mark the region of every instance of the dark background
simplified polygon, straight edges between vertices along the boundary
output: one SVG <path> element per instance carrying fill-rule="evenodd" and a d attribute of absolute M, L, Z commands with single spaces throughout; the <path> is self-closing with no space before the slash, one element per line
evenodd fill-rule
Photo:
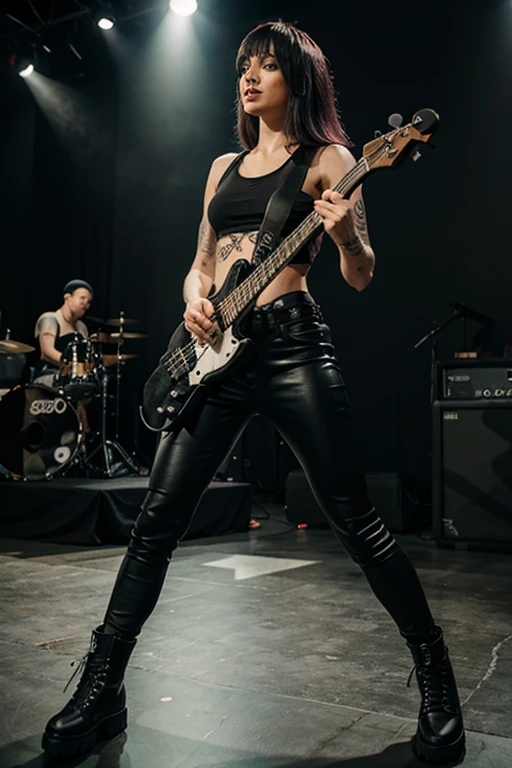
<path fill-rule="evenodd" d="M 240 39 L 258 22 L 278 18 L 295 22 L 316 40 L 331 61 L 342 114 L 357 157 L 376 129 L 387 130 L 387 116 L 397 110 L 408 123 L 416 109 L 432 106 L 442 117 L 434 153 L 426 149 L 419 163 L 407 162 L 397 171 L 374 176 L 364 185 L 370 232 L 377 262 L 374 280 L 364 292 L 355 292 L 341 278 L 334 247 L 326 241 L 309 277 L 310 288 L 330 324 L 349 390 L 364 434 L 368 470 L 409 472 L 424 486 L 429 485 L 430 417 L 429 396 L 430 346 L 414 351 L 415 342 L 451 313 L 450 302 L 461 301 L 498 321 L 493 352 L 500 357 L 505 342 L 512 339 L 511 292 L 512 274 L 508 240 L 510 155 L 508 133 L 511 124 L 512 6 L 508 0 L 431 3 L 358 0 L 324 4 L 305 2 L 203 2 L 198 13 L 185 21 L 162 9 L 117 24 L 112 33 L 102 33 L 89 21 L 65 29 L 83 55 L 82 63 L 67 51 L 40 65 L 49 75 L 33 85 L 10 72 L 5 55 L 17 42 L 4 26 L 0 134 L 2 184 L 0 280 L 1 336 L 9 326 L 13 338 L 31 343 L 36 316 L 61 304 L 61 287 L 72 277 L 90 280 L 97 294 L 90 314 L 107 317 L 123 310 L 152 335 L 148 341 L 132 341 L 125 351 L 139 352 L 138 360 L 125 367 L 123 402 L 124 441 L 132 441 L 141 386 L 155 365 L 183 311 L 181 287 L 195 250 L 204 184 L 212 159 L 222 153 L 239 149 L 233 132 L 235 77 L 233 60 Z M 461 321 L 452 325 L 440 338 L 439 357 L 448 358 L 463 348 Z M 155 437 L 141 427 L 141 446 L 151 455 Z M 470 320 L 469 337 L 480 327 Z"/>

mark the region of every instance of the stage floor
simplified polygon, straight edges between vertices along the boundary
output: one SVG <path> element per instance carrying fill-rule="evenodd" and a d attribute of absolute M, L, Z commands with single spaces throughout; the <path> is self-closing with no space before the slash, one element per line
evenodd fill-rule
<path fill-rule="evenodd" d="M 95 755 L 71 763 L 75 766 L 138 768 L 320 768 L 411 768 L 422 765 L 411 756 L 408 741 L 414 732 L 419 696 L 415 687 L 405 687 L 412 664 L 407 650 L 393 624 L 371 594 L 361 573 L 327 531 L 297 530 L 287 524 L 281 507 L 267 505 L 273 516 L 257 531 L 184 543 L 177 552 L 158 605 L 136 646 L 127 675 L 129 722 L 127 733 L 98 748 Z M 3 539 L 0 557 L 1 651 L 0 766 L 45 767 L 39 744 L 45 723 L 70 697 L 61 691 L 73 671 L 69 663 L 86 652 L 91 628 L 100 622 L 123 552 L 123 547 L 81 547 Z M 431 543 L 410 535 L 398 537 L 417 567 L 437 619 L 444 628 L 458 680 L 468 731 L 468 752 L 463 765 L 478 768 L 508 768 L 512 763 L 512 564 L 511 555 L 439 550 Z"/>

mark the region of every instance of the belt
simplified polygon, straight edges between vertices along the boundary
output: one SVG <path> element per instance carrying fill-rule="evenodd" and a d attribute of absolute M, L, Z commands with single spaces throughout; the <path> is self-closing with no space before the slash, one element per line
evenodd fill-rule
<path fill-rule="evenodd" d="M 286 294 L 265 305 L 255 307 L 248 316 L 248 332 L 258 332 L 271 330 L 282 324 L 295 320 L 313 318 L 322 322 L 321 310 L 309 294 L 302 291 L 295 291 Z"/>

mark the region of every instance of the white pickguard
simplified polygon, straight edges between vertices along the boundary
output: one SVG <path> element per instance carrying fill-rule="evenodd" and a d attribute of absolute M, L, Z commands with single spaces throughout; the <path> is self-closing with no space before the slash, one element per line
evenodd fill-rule
<path fill-rule="evenodd" d="M 208 374 L 220 370 L 231 361 L 241 343 L 233 334 L 232 325 L 226 329 L 214 346 L 207 345 L 202 348 L 196 341 L 196 355 L 198 360 L 196 365 L 189 374 L 188 379 L 191 386 L 201 383 L 202 379 Z"/>

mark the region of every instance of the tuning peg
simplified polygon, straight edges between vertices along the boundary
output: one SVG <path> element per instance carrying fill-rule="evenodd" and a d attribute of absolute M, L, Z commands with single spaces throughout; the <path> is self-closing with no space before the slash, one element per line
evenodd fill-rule
<path fill-rule="evenodd" d="M 421 158 L 422 156 L 422 155 L 417 149 L 411 156 L 412 160 L 415 162 Z"/>
<path fill-rule="evenodd" d="M 380 138 L 382 136 L 382 132 L 379 130 L 375 130 L 374 133 L 374 138 Z"/>
<path fill-rule="evenodd" d="M 389 116 L 388 120 L 388 124 L 392 127 L 396 129 L 400 128 L 403 122 L 403 116 L 398 113 L 394 113 Z"/>

